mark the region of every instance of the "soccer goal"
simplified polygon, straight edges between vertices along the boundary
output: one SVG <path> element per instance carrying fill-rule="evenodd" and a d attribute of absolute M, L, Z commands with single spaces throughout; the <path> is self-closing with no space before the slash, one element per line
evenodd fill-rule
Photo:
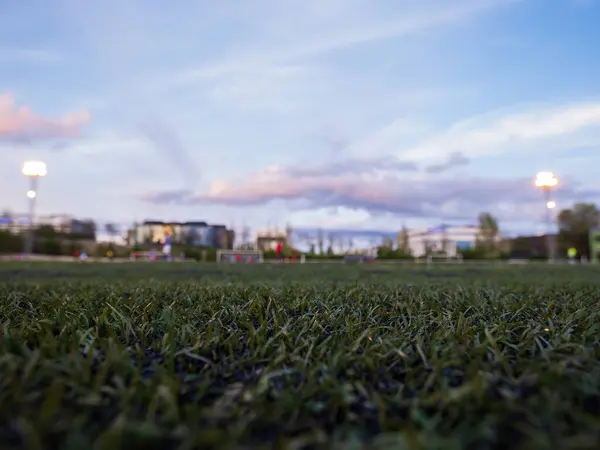
<path fill-rule="evenodd" d="M 461 254 L 450 255 L 444 254 L 437 254 L 435 255 L 428 255 L 425 260 L 426 264 L 430 265 L 438 263 L 459 263 L 459 264 L 463 263 L 463 259 Z"/>
<path fill-rule="evenodd" d="M 264 262 L 263 255 L 262 251 L 252 250 L 217 250 L 216 257 L 217 263 L 236 264 L 243 264 L 262 263 Z"/>

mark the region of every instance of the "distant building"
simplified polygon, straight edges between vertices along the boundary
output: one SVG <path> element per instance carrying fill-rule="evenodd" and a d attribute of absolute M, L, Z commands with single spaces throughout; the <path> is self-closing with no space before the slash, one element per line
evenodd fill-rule
<path fill-rule="evenodd" d="M 83 239 L 95 240 L 96 227 L 94 221 L 74 218 L 72 215 L 62 214 L 55 214 L 53 215 L 35 215 L 33 223 L 34 228 L 45 227 L 51 227 L 56 233 L 68 235 L 78 235 Z M 11 214 L 5 213 L 0 216 L 0 230 L 4 230 L 16 233 L 20 233 L 28 229 L 31 225 L 29 216 L 26 214 Z"/>
<path fill-rule="evenodd" d="M 408 246 L 412 255 L 416 257 L 421 257 L 433 253 L 444 253 L 449 257 L 454 257 L 461 251 L 474 248 L 480 231 L 479 227 L 475 226 L 452 227 L 448 226 L 440 226 L 440 227 L 417 230 L 408 230 Z"/>
<path fill-rule="evenodd" d="M 286 231 L 268 230 L 264 230 L 257 233 L 256 244 L 256 248 L 260 251 L 267 251 L 276 250 L 278 244 L 287 245 L 288 241 L 288 234 Z"/>
<path fill-rule="evenodd" d="M 229 249 L 233 248 L 235 237 L 233 230 L 229 230 L 223 225 L 211 225 L 205 222 L 198 221 L 188 222 L 145 221 L 141 224 L 135 226 L 128 234 L 131 245 L 138 245 L 165 244 L 167 239 L 171 245 L 181 245 L 203 247 L 211 247 L 219 249 Z"/>

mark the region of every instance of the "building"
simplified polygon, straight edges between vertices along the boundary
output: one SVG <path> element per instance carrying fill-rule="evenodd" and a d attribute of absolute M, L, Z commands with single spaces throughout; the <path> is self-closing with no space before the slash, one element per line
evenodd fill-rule
<path fill-rule="evenodd" d="M 180 245 L 200 247 L 211 247 L 219 249 L 232 249 L 234 244 L 235 234 L 232 230 L 227 229 L 225 225 L 211 225 L 205 222 L 200 221 L 182 222 L 168 222 L 147 220 L 136 226 L 128 234 L 130 240 L 130 244 L 138 245 L 164 244 L 168 241 L 173 245 Z"/>
<path fill-rule="evenodd" d="M 443 253 L 450 257 L 456 257 L 459 251 L 471 249 L 475 246 L 480 231 L 478 226 L 474 226 L 452 227 L 443 225 L 438 227 L 418 230 L 408 230 L 408 246 L 413 256 L 420 257 L 433 253 Z"/>
<path fill-rule="evenodd" d="M 286 231 L 268 230 L 264 230 L 257 233 L 256 242 L 256 248 L 260 251 L 272 251 L 276 250 L 278 244 L 281 244 L 282 246 L 286 246 L 288 242 L 288 234 Z"/>
<path fill-rule="evenodd" d="M 96 227 L 94 221 L 90 220 L 77 219 L 70 215 L 64 214 L 56 214 L 52 215 L 38 215 L 34 217 L 33 224 L 34 228 L 45 227 L 51 227 L 56 233 L 66 235 L 78 235 L 83 239 L 95 239 Z M 0 216 L 0 230 L 9 231 L 15 233 L 20 233 L 28 229 L 31 225 L 31 221 L 29 215 L 25 214 L 11 214 L 5 213 Z"/>

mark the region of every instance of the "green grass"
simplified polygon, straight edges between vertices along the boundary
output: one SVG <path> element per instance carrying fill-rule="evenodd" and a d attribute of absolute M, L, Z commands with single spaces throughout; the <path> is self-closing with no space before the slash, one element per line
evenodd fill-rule
<path fill-rule="evenodd" d="M 591 449 L 600 447 L 600 268 L 536 265 L 528 267 L 439 266 L 428 269 L 389 266 L 299 265 L 228 266 L 192 264 L 39 264 L 15 263 L 0 265 L 0 448 L 136 449 L 141 448 L 334 448 L 462 449 L 523 448 Z"/>

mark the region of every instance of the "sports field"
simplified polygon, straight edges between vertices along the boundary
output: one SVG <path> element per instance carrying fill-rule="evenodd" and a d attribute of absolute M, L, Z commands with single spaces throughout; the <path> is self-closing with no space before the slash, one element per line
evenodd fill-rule
<path fill-rule="evenodd" d="M 0 448 L 137 449 L 247 448 L 542 449 L 600 449 L 600 268 L 538 265 L 505 267 L 458 265 L 422 267 L 332 264 L 229 266 L 176 263 L 64 264 L 0 263 Z"/>

